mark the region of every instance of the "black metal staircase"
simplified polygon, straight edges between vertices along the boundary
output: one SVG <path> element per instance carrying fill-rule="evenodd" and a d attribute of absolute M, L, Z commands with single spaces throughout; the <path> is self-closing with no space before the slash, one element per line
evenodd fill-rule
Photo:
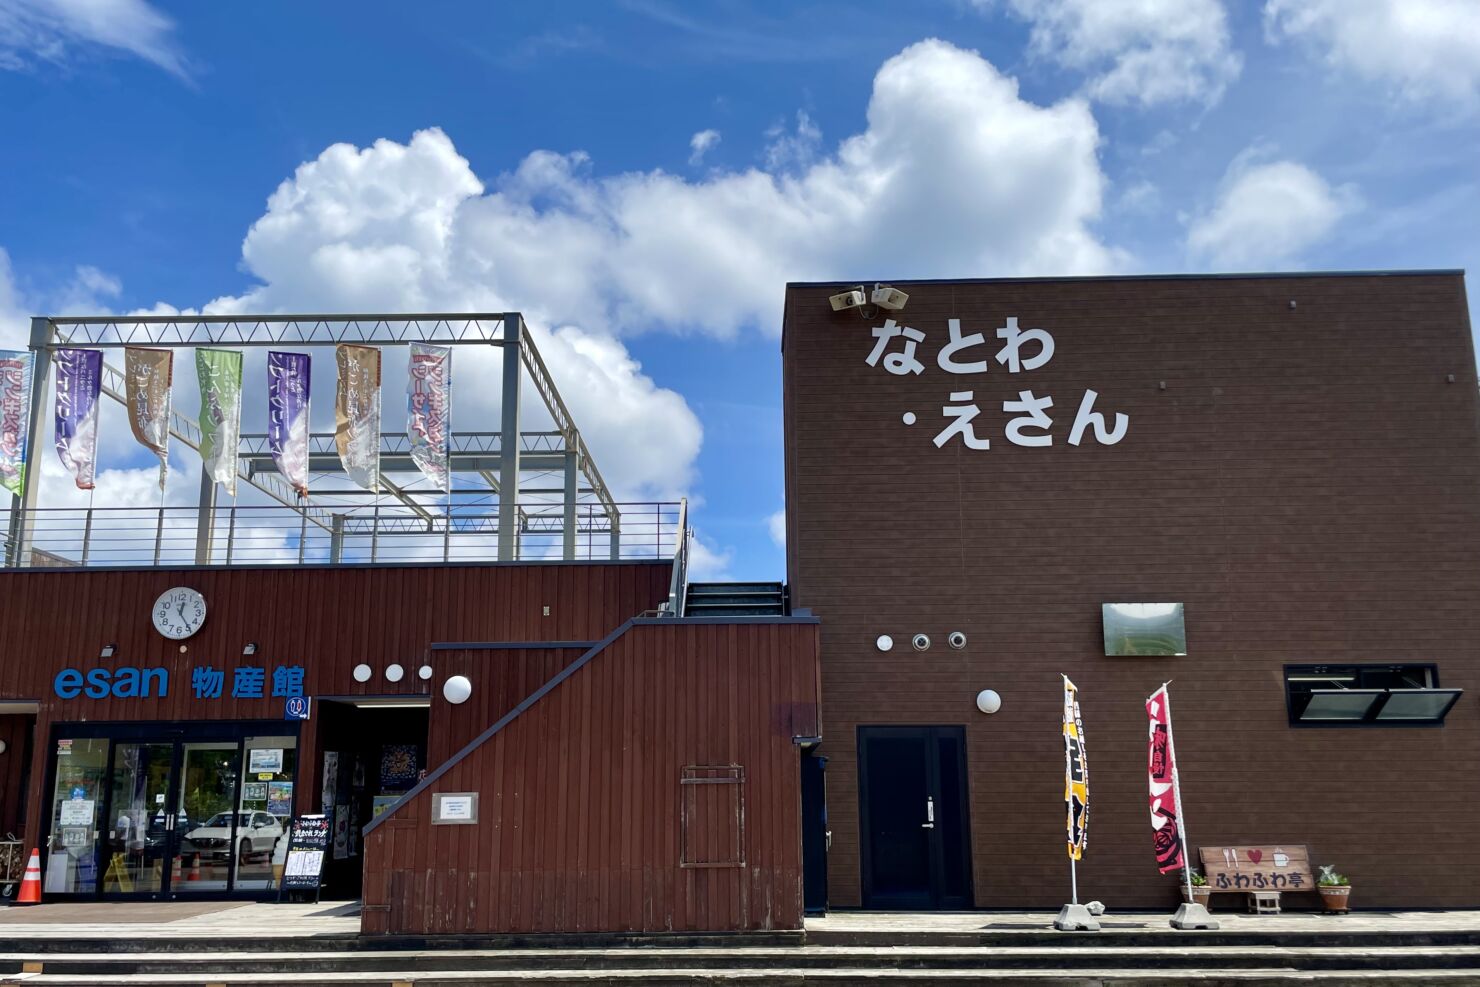
<path fill-rule="evenodd" d="M 787 605 L 785 584 L 778 582 L 735 582 L 731 583 L 689 583 L 683 612 L 686 617 L 722 616 L 729 617 L 753 617 L 786 616 Z"/>

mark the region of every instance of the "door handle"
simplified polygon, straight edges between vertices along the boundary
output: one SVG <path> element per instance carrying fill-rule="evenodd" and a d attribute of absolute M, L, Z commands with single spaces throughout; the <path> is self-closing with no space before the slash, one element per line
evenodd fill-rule
<path fill-rule="evenodd" d="M 921 824 L 921 828 L 934 829 L 934 808 L 933 797 L 927 796 L 927 821 Z"/>

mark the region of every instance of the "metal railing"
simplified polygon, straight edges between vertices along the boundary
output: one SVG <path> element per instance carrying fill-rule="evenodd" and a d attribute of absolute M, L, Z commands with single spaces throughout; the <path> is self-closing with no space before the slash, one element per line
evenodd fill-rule
<path fill-rule="evenodd" d="M 688 580 L 689 543 L 690 533 L 687 522 L 687 500 L 685 497 L 679 504 L 678 531 L 673 558 L 668 601 L 662 609 L 662 615 L 672 617 L 681 617 L 685 615 Z"/>
<path fill-rule="evenodd" d="M 196 507 L 132 508 L 47 508 L 31 511 L 20 523 L 31 528 L 31 550 L 25 559 L 14 559 L 9 535 L 2 535 L 8 565 L 24 567 L 134 566 L 305 564 L 379 564 L 492 562 L 498 559 L 498 504 L 477 503 L 422 504 L 416 513 L 397 501 L 340 510 L 326 504 L 309 513 L 281 505 L 219 506 L 204 521 Z M 573 544 L 567 545 L 564 505 L 556 503 L 521 504 L 515 558 L 522 561 L 591 560 L 669 560 L 681 547 L 683 505 L 667 502 L 619 503 L 615 527 L 605 504 L 576 504 Z M 4 532 L 15 530 L 6 510 Z"/>

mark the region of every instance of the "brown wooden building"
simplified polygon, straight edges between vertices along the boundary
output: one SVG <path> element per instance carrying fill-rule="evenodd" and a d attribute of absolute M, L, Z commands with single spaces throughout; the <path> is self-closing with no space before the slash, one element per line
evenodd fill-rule
<path fill-rule="evenodd" d="M 1155 867 L 1147 805 L 1145 697 L 1170 679 L 1188 835 L 1194 846 L 1302 844 L 1350 877 L 1361 906 L 1476 906 L 1480 900 L 1480 862 L 1454 850 L 1474 829 L 1471 806 L 1480 796 L 1480 721 L 1471 692 L 1480 678 L 1480 412 L 1463 275 L 1449 271 L 1362 275 L 1139 277 L 895 283 L 909 298 L 904 310 L 832 309 L 828 299 L 852 284 L 792 284 L 787 291 L 783 340 L 790 599 L 820 617 L 830 845 L 828 894 L 833 907 L 1055 907 L 1068 899 L 1060 674 L 1078 684 L 1089 757 L 1090 820 L 1079 894 L 1118 907 L 1171 907 L 1176 884 Z M 1185 620 L 1185 655 L 1107 657 L 1104 605 L 1179 605 Z M 983 689 L 1001 696 L 998 713 L 977 711 Z"/>
<path fill-rule="evenodd" d="M 664 562 L 7 570 L 0 573 L 6 620 L 0 623 L 0 739 L 0 825 L 42 852 L 46 900 L 275 897 L 282 877 L 289 819 L 323 812 L 334 826 L 325 868 L 327 894 L 366 898 L 366 931 L 437 932 L 795 928 L 802 912 L 797 739 L 818 733 L 816 621 L 805 617 L 644 619 L 669 598 L 672 563 Z M 206 612 L 197 632 L 178 642 L 163 637 L 153 622 L 161 595 L 182 587 L 199 594 Z M 434 825 L 427 806 L 447 788 L 481 798 L 476 824 Z M 310 699 L 305 719 L 289 719 L 300 700 Z M 465 678 L 467 698 L 446 687 Z M 558 888 L 569 907 L 550 905 Z"/>

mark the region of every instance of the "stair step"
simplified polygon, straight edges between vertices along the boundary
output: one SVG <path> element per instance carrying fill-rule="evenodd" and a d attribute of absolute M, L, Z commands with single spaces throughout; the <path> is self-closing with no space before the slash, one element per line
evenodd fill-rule
<path fill-rule="evenodd" d="M 41 962 L 47 975 L 92 978 L 186 974 L 207 978 L 228 974 L 261 976 L 291 974 L 296 978 L 324 974 L 371 974 L 415 972 L 419 979 L 449 973 L 584 973 L 588 971 L 663 974 L 678 968 L 719 972 L 739 968 L 754 972 L 806 971 L 809 975 L 841 968 L 928 973 L 973 970 L 986 974 L 1003 970 L 1070 971 L 1113 971 L 1143 969 L 1150 961 L 1165 972 L 1214 970 L 1228 973 L 1276 968 L 1316 975 L 1333 972 L 1469 971 L 1480 983 L 1480 947 L 1412 948 L 1318 948 L 1197 946 L 1158 950 L 1134 946 L 1085 945 L 1078 947 L 828 947 L 678 948 L 327 951 L 253 950 L 191 954 L 174 952 L 43 955 L 23 952 L 0 954 L 0 977 L 19 973 L 26 962 Z"/>
<path fill-rule="evenodd" d="M 713 591 L 781 594 L 784 588 L 784 584 L 779 582 L 751 582 L 717 583 L 690 582 L 687 587 L 691 596 L 696 592 L 702 593 Z"/>
<path fill-rule="evenodd" d="M 659 972 L 628 970 L 513 970 L 494 973 L 478 970 L 442 971 L 430 977 L 412 969 L 368 974 L 352 972 L 294 975 L 290 982 L 297 987 L 335 987 L 408 983 L 421 987 L 465 986 L 471 984 L 521 984 L 578 985 L 624 983 L 651 985 L 704 984 L 784 985 L 794 987 L 810 984 L 850 984 L 882 982 L 932 987 L 979 983 L 1041 987 L 1289 987 L 1328 984 L 1334 987 L 1461 987 L 1474 987 L 1480 980 L 1473 972 L 1424 970 L 1393 972 L 1337 970 L 1315 975 L 1275 967 L 1226 973 L 1206 970 L 1170 972 L 1154 967 L 1113 970 L 1083 970 L 1071 974 L 1039 969 L 955 969 L 928 971 L 841 967 L 824 970 L 786 969 L 767 970 L 676 968 Z M 107 982 L 116 985 L 187 985 L 228 984 L 234 987 L 282 987 L 283 975 L 179 973 L 111 976 Z M 45 987 L 96 987 L 96 979 L 43 973 L 20 979 L 5 978 L 4 982 Z"/>

